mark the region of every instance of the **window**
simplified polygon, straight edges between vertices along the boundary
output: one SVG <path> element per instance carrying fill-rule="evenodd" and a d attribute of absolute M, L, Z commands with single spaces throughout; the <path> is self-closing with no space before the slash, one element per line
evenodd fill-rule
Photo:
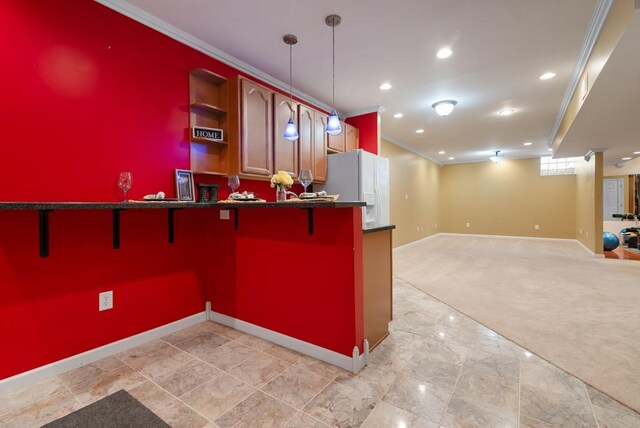
<path fill-rule="evenodd" d="M 570 175 L 575 174 L 575 164 L 576 160 L 581 158 L 562 158 L 554 159 L 550 156 L 540 157 L 540 176 L 566 175 Z"/>

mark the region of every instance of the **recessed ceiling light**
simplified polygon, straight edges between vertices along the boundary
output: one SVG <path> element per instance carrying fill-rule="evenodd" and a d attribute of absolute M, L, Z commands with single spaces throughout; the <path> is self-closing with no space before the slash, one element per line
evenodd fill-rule
<path fill-rule="evenodd" d="M 635 155 L 636 155 L 640 154 L 640 151 L 637 151 L 632 153 Z"/>
<path fill-rule="evenodd" d="M 508 116 L 514 113 L 515 113 L 515 109 L 511 108 L 507 108 L 507 109 L 500 110 L 498 113 L 501 115 L 506 116 Z"/>
<path fill-rule="evenodd" d="M 553 151 L 553 149 L 551 148 L 546 149 L 549 151 Z"/>
<path fill-rule="evenodd" d="M 452 160 L 456 159 L 454 158 L 456 157 L 452 157 L 452 156 L 447 159 Z"/>
<path fill-rule="evenodd" d="M 415 131 L 415 132 L 419 134 L 424 133 L 424 129 L 419 129 Z"/>
<path fill-rule="evenodd" d="M 392 88 L 392 85 L 390 83 L 384 82 L 386 83 L 381 84 L 379 88 L 382 90 L 388 90 Z"/>
<path fill-rule="evenodd" d="M 439 151 L 438 153 L 441 155 L 445 154 L 447 152 L 443 151 Z"/>
<path fill-rule="evenodd" d="M 402 118 L 403 116 L 403 114 L 401 113 L 397 113 L 392 116 L 395 118 Z"/>
<path fill-rule="evenodd" d="M 452 51 L 449 47 L 443 47 L 445 48 L 441 48 L 437 53 L 437 57 L 441 59 L 443 59 L 447 58 L 451 56 L 453 52 Z"/>
<path fill-rule="evenodd" d="M 525 146 L 531 146 L 532 144 L 532 142 L 526 142 L 522 144 Z"/>
<path fill-rule="evenodd" d="M 627 161 L 632 159 L 632 157 L 625 157 L 621 158 L 622 160 Z"/>
<path fill-rule="evenodd" d="M 539 79 L 542 80 L 547 80 L 551 79 L 557 75 L 553 72 L 546 72 L 540 76 Z"/>

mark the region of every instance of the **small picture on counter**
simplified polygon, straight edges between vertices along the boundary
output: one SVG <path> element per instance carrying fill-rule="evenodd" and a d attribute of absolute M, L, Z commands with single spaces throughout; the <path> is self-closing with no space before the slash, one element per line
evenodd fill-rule
<path fill-rule="evenodd" d="M 194 185 L 193 174 L 191 170 L 186 170 L 176 169 L 175 177 L 176 181 L 176 196 L 179 201 L 194 201 Z"/>

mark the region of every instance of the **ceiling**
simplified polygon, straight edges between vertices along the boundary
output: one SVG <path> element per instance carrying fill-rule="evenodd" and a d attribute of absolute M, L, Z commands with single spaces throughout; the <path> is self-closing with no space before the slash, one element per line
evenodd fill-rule
<path fill-rule="evenodd" d="M 281 37 L 289 32 L 299 38 L 293 49 L 294 88 L 327 104 L 331 105 L 331 28 L 324 23 L 325 16 L 336 13 L 342 17 L 342 24 L 335 29 L 336 47 L 336 72 L 335 101 L 337 110 L 346 115 L 382 107 L 382 134 L 442 164 L 483 161 L 497 149 L 507 158 L 533 157 L 548 153 L 547 144 L 598 0 L 352 0 L 348 1 L 254 0 L 219 1 L 207 0 L 121 0 L 135 6 L 283 82 L 289 79 L 288 49 Z M 441 99 L 453 99 L 459 102 L 451 116 L 438 117 L 431 105 Z M 436 51 L 447 45 L 454 51 L 449 59 L 436 59 Z M 556 78 L 544 81 L 537 78 L 546 71 L 556 72 Z M 507 117 L 498 115 L 498 110 L 514 107 L 516 113 Z M 378 86 L 384 82 L 392 83 L 391 90 L 381 91 Z M 405 114 L 400 120 L 392 117 L 397 111 Z M 416 129 L 424 129 L 424 133 L 416 134 Z M 527 148 L 523 142 L 533 142 Z"/>
<path fill-rule="evenodd" d="M 620 168 L 618 174 L 640 173 L 640 161 L 631 161 L 640 156 L 640 49 L 638 45 L 640 38 L 640 12 L 635 12 L 624 33 L 594 84 L 571 127 L 557 150 L 556 155 L 563 157 L 584 155 L 589 150 L 595 148 L 606 148 L 604 155 L 604 162 L 607 166 L 628 164 L 629 167 Z M 615 169 L 608 168 L 608 174 L 615 174 Z M 623 157 L 631 157 L 632 160 L 623 161 Z"/>

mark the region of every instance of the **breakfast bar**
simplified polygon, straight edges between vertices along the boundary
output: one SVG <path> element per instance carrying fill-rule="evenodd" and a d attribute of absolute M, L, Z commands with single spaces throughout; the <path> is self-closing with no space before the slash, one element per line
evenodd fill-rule
<path fill-rule="evenodd" d="M 0 275 L 4 300 L 27 326 L 26 331 L 38 331 L 38 337 L 21 334 L 24 347 L 8 348 L 6 357 L 23 371 L 58 360 L 203 312 L 206 302 L 206 317 L 353 371 L 363 368 L 368 349 L 365 333 L 362 209 L 364 202 L 245 202 L 189 203 L 156 201 L 116 203 L 90 202 L 0 202 L 0 223 L 13 226 L 0 236 L 0 248 L 12 250 L 11 261 L 4 258 Z M 80 295 L 76 311 L 61 313 L 20 295 L 44 289 L 60 301 Z M 114 292 L 114 310 L 97 313 L 92 302 L 98 292 L 109 289 Z M 50 278 L 55 275 L 64 277 L 64 286 L 52 284 Z M 75 296 L 65 292 L 66 286 L 76 289 Z M 131 304 L 148 299 L 149 305 Z M 92 335 L 91 331 L 101 331 L 108 334 Z"/>

